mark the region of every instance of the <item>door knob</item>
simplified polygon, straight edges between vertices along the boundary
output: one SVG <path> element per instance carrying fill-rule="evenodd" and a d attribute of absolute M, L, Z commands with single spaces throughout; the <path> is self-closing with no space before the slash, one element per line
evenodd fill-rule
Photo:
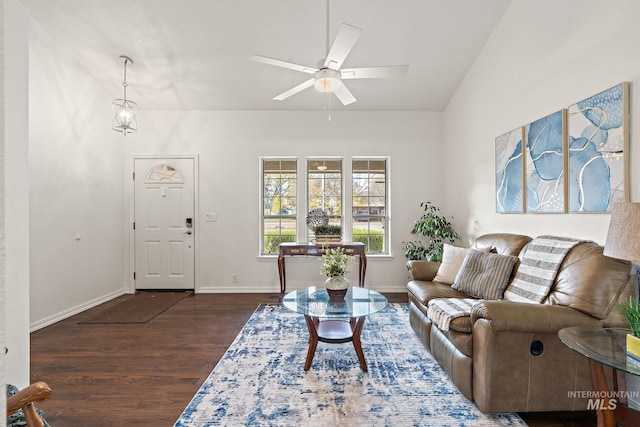
<path fill-rule="evenodd" d="M 187 231 L 182 234 L 191 235 L 192 233 L 192 231 L 190 230 Z"/>

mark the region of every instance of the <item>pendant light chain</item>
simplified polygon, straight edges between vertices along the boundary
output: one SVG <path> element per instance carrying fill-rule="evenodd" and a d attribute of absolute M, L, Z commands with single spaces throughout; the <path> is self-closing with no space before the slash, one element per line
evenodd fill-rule
<path fill-rule="evenodd" d="M 127 77 L 127 63 L 129 60 L 129 58 L 125 58 L 124 65 L 124 79 L 122 84 L 124 89 L 124 98 L 126 101 L 126 97 L 127 81 L 126 83 Z"/>

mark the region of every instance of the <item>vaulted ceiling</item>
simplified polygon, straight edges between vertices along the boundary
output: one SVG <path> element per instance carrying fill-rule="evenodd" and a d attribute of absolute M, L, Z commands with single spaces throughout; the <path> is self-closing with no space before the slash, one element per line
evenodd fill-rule
<path fill-rule="evenodd" d="M 329 42 L 333 41 L 341 24 L 346 23 L 362 29 L 362 34 L 344 63 L 344 67 L 359 67 L 409 64 L 408 75 L 400 78 L 351 80 L 346 83 L 358 102 L 343 107 L 336 98 L 308 89 L 283 101 L 271 100 L 274 96 L 307 80 L 309 75 L 296 71 L 248 61 L 252 53 L 314 67 L 326 56 L 327 34 L 327 4 L 324 0 L 22 0 L 35 21 L 71 55 L 63 60 L 75 61 L 117 98 L 122 92 L 123 63 L 118 56 L 127 55 L 135 61 L 127 70 L 128 94 L 143 110 L 319 110 L 328 106 L 335 110 L 444 110 L 475 59 L 510 4 L 510 0 L 332 0 L 329 6 Z"/>

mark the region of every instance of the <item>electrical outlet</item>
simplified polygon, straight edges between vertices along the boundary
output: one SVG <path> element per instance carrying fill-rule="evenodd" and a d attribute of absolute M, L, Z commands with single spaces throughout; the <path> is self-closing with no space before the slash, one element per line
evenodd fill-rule
<path fill-rule="evenodd" d="M 238 283 L 238 277 L 237 273 L 234 273 L 232 277 L 233 281 L 233 283 Z"/>

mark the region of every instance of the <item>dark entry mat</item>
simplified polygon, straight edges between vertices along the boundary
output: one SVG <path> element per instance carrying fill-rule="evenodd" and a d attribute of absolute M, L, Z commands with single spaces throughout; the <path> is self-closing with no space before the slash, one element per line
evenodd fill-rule
<path fill-rule="evenodd" d="M 78 322 L 80 324 L 116 324 L 139 323 L 146 323 L 183 299 L 192 294 L 192 292 L 164 291 L 146 291 L 138 293 L 131 298 L 106 309 Z"/>

